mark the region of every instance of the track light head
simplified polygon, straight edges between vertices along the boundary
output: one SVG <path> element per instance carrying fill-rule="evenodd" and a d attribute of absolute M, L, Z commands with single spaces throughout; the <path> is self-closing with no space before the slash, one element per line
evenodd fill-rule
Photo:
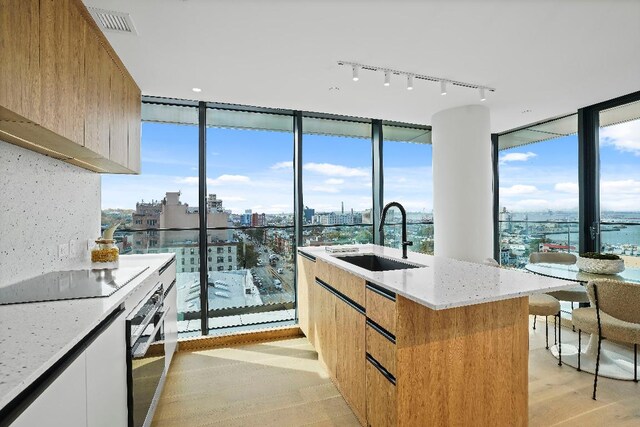
<path fill-rule="evenodd" d="M 413 90 L 413 75 L 409 74 L 407 76 L 407 90 Z"/>
<path fill-rule="evenodd" d="M 359 79 L 359 67 L 354 65 L 353 67 L 352 65 L 352 75 L 353 81 L 358 81 Z"/>
<path fill-rule="evenodd" d="M 484 87 L 480 87 L 479 90 L 480 97 L 480 101 L 484 101 L 486 100 L 485 89 Z"/>
<path fill-rule="evenodd" d="M 390 86 L 390 74 L 392 74 L 388 71 L 385 71 L 384 87 L 385 86 L 387 87 Z"/>
<path fill-rule="evenodd" d="M 447 94 L 447 83 L 445 80 L 441 80 L 440 83 L 441 91 L 441 95 L 443 96 Z"/>

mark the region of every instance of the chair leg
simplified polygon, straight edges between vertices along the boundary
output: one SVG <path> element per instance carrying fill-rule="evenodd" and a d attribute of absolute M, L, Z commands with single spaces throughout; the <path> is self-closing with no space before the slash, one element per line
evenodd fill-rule
<path fill-rule="evenodd" d="M 534 315 L 533 330 L 537 329 L 536 328 L 536 317 L 538 316 Z"/>
<path fill-rule="evenodd" d="M 545 347 L 548 351 L 549 347 L 549 340 L 548 323 L 548 316 L 545 316 L 545 329 L 546 343 L 546 347 Z"/>
<path fill-rule="evenodd" d="M 600 356 L 601 348 L 601 344 L 602 338 L 600 334 L 598 337 L 598 348 L 596 361 L 596 365 L 594 381 L 593 400 L 596 400 L 597 383 L 599 368 Z"/>
<path fill-rule="evenodd" d="M 558 348 L 559 360 L 558 365 L 562 367 L 562 361 L 561 342 L 561 310 L 558 314 Z"/>
<path fill-rule="evenodd" d="M 577 366 L 577 371 L 581 371 L 581 331 L 582 330 L 578 329 L 578 343 Z"/>

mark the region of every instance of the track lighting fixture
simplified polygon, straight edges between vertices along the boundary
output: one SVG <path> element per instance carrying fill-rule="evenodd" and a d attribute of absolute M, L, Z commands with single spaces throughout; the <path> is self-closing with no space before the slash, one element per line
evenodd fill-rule
<path fill-rule="evenodd" d="M 436 83 L 440 83 L 441 95 L 446 95 L 448 91 L 448 85 L 458 88 L 462 88 L 478 90 L 480 101 L 486 101 L 486 92 L 495 92 L 495 89 L 487 86 L 478 84 L 454 80 L 448 78 L 432 76 L 406 71 L 384 67 L 381 67 L 348 61 L 337 61 L 338 66 L 348 66 L 352 67 L 352 77 L 354 81 L 359 81 L 359 70 L 364 70 L 384 73 L 384 86 L 389 87 L 392 74 L 400 76 L 406 76 L 407 80 L 407 90 L 413 90 L 414 86 L 414 78 L 420 80 Z"/>
<path fill-rule="evenodd" d="M 407 90 L 413 90 L 413 75 L 409 74 L 407 76 Z"/>
<path fill-rule="evenodd" d="M 440 82 L 441 94 L 443 96 L 447 94 L 447 83 L 445 80 L 441 80 Z"/>

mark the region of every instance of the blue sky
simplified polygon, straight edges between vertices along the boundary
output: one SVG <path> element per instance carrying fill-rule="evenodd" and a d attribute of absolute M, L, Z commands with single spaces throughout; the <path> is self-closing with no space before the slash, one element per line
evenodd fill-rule
<path fill-rule="evenodd" d="M 507 150 L 500 151 L 500 206 L 513 211 L 568 210 L 578 210 L 578 172 L 577 157 L 578 149 L 577 134 L 566 137 L 560 138 Z M 601 191 L 601 210 L 640 211 L 640 120 L 604 127 L 600 131 Z"/>
<path fill-rule="evenodd" d="M 226 208 L 238 214 L 246 209 L 269 213 L 293 212 L 293 181 L 292 170 L 293 147 L 292 133 L 210 128 L 207 135 L 207 190 L 222 199 Z M 142 154 L 142 174 L 138 176 L 124 175 L 102 175 L 102 208 L 135 208 L 136 202 L 162 199 L 167 191 L 182 191 L 181 201 L 197 206 L 198 131 L 196 126 L 149 123 L 143 123 Z M 577 136 L 573 135 L 500 152 L 500 206 L 515 211 L 564 210 L 578 209 Z M 319 211 L 337 211 L 344 200 L 345 209 L 363 210 L 371 206 L 371 147 L 368 139 L 305 135 L 303 154 L 304 204 Z M 602 208 L 608 210 L 640 210 L 640 120 L 604 128 L 601 133 Z M 411 143 L 387 142 L 384 149 L 385 201 L 398 200 L 410 211 L 427 213 L 432 211 L 432 192 L 431 146 Z"/>

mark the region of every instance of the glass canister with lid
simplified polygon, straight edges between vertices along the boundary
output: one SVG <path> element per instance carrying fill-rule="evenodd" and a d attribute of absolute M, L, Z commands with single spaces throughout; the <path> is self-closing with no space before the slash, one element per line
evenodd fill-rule
<path fill-rule="evenodd" d="M 103 269 L 116 268 L 118 267 L 119 253 L 119 249 L 115 243 L 115 239 L 104 239 L 102 238 L 95 241 L 96 245 L 91 249 L 91 257 L 92 267 L 96 269 Z"/>

